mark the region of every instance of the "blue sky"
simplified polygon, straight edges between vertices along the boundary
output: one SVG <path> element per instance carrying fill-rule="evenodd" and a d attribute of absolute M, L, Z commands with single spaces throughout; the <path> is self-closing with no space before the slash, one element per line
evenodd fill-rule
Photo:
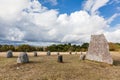
<path fill-rule="evenodd" d="M 91 35 L 104 34 L 109 42 L 120 42 L 120 36 L 119 38 L 120 32 L 120 0 L 0 0 L 0 44 L 23 44 L 38 45 L 42 46 L 43 45 L 55 44 L 62 43 L 67 43 L 80 44 L 84 42 L 88 42 L 90 41 L 90 37 Z"/>
<path fill-rule="evenodd" d="M 59 10 L 60 14 L 65 13 L 70 14 L 72 12 L 82 9 L 82 3 L 85 1 L 83 0 L 75 0 L 77 1 L 69 0 L 58 0 L 56 5 L 51 5 L 53 4 L 49 2 L 45 2 L 44 0 L 39 0 L 41 3 L 49 9 L 55 9 Z"/>

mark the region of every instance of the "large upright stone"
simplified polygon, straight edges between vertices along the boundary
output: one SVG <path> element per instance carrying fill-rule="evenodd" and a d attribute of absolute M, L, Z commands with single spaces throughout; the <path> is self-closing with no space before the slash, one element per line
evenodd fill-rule
<path fill-rule="evenodd" d="M 7 58 L 9 58 L 13 57 L 13 54 L 11 50 L 10 49 L 7 53 Z"/>
<path fill-rule="evenodd" d="M 89 46 L 88 51 L 86 55 L 86 59 L 91 60 L 102 62 L 108 63 L 109 64 L 113 64 L 113 61 L 109 51 L 109 46 L 107 41 L 104 35 L 105 34 L 100 34 L 102 35 L 93 35 L 91 36 L 91 40 Z"/>
<path fill-rule="evenodd" d="M 23 53 L 20 53 L 19 57 L 18 55 L 17 63 L 28 63 L 29 62 L 29 58 L 26 52 L 21 52 Z"/>

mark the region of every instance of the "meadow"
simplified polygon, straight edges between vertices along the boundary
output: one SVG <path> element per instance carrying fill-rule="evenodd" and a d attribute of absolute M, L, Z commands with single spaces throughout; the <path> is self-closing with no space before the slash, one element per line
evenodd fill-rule
<path fill-rule="evenodd" d="M 72 53 L 71 55 L 67 52 L 61 52 L 59 53 L 63 55 L 63 63 L 58 63 L 57 60 L 57 52 L 53 52 L 51 56 L 46 56 L 46 52 L 38 52 L 38 56 L 36 57 L 34 57 L 32 52 L 28 53 L 30 62 L 25 64 L 20 65 L 19 69 L 17 69 L 17 62 L 16 64 L 17 57 L 20 52 L 13 52 L 14 57 L 12 58 L 5 58 L 6 52 L 1 52 L 0 55 L 0 80 L 120 80 L 120 53 L 118 52 L 111 52 L 112 58 L 113 56 L 114 63 L 115 64 L 111 65 L 104 63 L 92 61 L 86 60 L 80 61 L 79 59 L 80 53 L 76 53 L 78 54 Z"/>

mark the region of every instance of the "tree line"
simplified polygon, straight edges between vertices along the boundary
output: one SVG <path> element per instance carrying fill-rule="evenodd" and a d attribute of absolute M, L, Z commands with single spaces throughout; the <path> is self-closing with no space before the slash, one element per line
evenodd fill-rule
<path fill-rule="evenodd" d="M 78 51 L 76 52 L 83 51 L 87 51 L 87 49 L 89 45 L 88 43 L 84 43 L 80 46 L 81 45 L 72 45 L 69 43 L 67 44 L 60 44 L 56 45 L 54 44 L 50 46 L 47 47 L 48 50 L 53 51 L 61 52 L 74 51 L 72 52 Z"/>
<path fill-rule="evenodd" d="M 84 44 L 80 46 L 81 45 L 71 45 L 71 43 L 67 43 L 69 44 L 57 44 L 59 45 L 54 44 L 49 46 L 42 46 L 44 47 L 38 46 L 31 46 L 26 44 L 18 45 L 20 46 L 8 45 L 0 45 L 0 52 L 4 52 L 10 50 L 14 51 L 19 52 L 23 51 L 24 52 L 40 51 L 50 51 L 54 52 L 55 51 L 60 52 L 73 51 L 82 51 L 80 50 L 85 51 L 86 51 L 88 47 L 89 44 L 88 43 L 84 43 Z"/>
<path fill-rule="evenodd" d="M 84 43 L 81 45 L 73 45 L 70 43 L 66 44 L 55 44 L 48 46 L 44 47 L 38 46 L 32 46 L 24 44 L 22 45 L 17 46 L 11 45 L 0 45 L 0 52 L 4 52 L 10 50 L 18 52 L 22 52 L 20 51 L 25 52 L 40 51 L 44 51 L 59 52 L 68 52 L 69 51 L 74 52 L 78 52 L 82 51 L 83 52 L 88 50 L 89 44 L 90 43 Z M 110 51 L 119 51 L 120 49 L 120 43 L 109 43 L 109 47 Z"/>
<path fill-rule="evenodd" d="M 0 52 L 4 52 L 10 50 L 17 52 L 25 52 L 38 51 L 43 51 L 43 47 L 37 47 L 24 44 L 22 45 L 17 46 L 11 45 L 0 45 Z"/>

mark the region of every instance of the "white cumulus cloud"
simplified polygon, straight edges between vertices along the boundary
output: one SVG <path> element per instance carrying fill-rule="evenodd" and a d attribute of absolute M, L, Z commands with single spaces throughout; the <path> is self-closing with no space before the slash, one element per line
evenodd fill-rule
<path fill-rule="evenodd" d="M 17 19 L 15 18 L 19 16 L 16 15 L 18 15 L 22 12 L 23 8 L 27 7 L 29 2 L 29 0 L 0 0 L 0 18 L 5 19 L 3 20 L 8 20 Z"/>
<path fill-rule="evenodd" d="M 103 1 L 99 0 L 87 0 L 85 4 L 84 5 L 84 9 L 88 11 L 92 14 L 97 14 L 98 13 L 98 9 L 106 5 L 109 1 L 110 0 L 101 0 Z"/>

